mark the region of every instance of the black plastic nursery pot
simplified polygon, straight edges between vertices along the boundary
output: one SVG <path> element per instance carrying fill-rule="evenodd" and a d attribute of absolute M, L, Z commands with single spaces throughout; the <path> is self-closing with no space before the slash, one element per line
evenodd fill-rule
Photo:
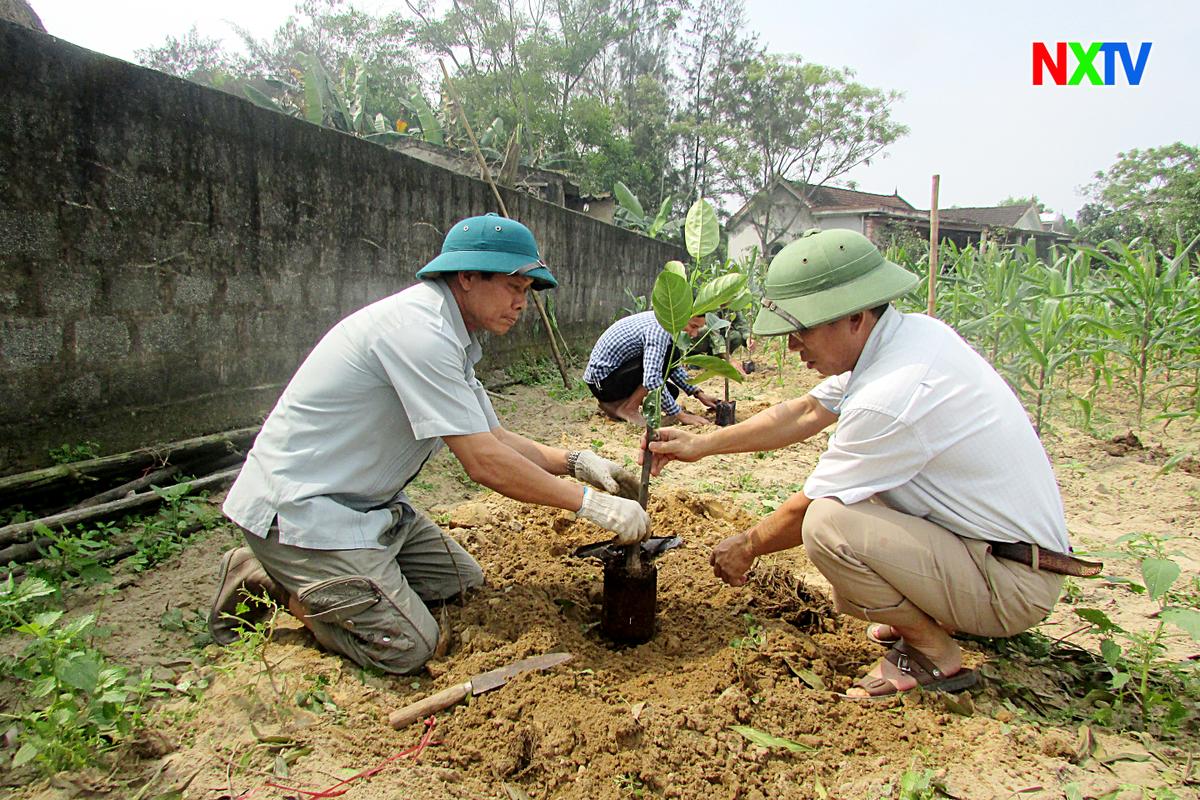
<path fill-rule="evenodd" d="M 619 558 L 605 561 L 601 625 L 601 634 L 618 644 L 641 644 L 654 637 L 657 605 L 657 567 L 647 561 L 640 562 L 640 568 L 635 574 L 631 574 L 625 559 Z"/>
<path fill-rule="evenodd" d="M 715 408 L 716 412 L 716 425 L 721 427 L 735 424 L 736 420 L 736 399 L 729 401 L 718 401 Z"/>

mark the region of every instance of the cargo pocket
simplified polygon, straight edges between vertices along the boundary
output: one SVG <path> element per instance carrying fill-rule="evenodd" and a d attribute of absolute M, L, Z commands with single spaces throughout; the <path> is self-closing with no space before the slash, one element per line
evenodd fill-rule
<path fill-rule="evenodd" d="M 367 578 L 356 576 L 346 576 L 323 581 L 300 593 L 298 598 L 307 611 L 308 618 L 316 622 L 353 628 L 353 618 L 378 604 L 381 599 L 381 594 L 376 584 Z"/>
<path fill-rule="evenodd" d="M 407 616 L 390 599 L 378 583 L 364 576 L 344 576 L 320 582 L 300 593 L 299 600 L 305 606 L 313 634 L 322 644 L 349 657 L 357 663 L 387 672 L 408 672 L 424 664 L 424 658 L 416 662 L 412 625 Z"/>

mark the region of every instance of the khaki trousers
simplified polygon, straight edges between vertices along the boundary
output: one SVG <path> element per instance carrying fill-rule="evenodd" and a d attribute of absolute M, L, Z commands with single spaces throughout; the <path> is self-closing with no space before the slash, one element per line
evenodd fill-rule
<path fill-rule="evenodd" d="M 390 673 L 407 673 L 419 670 L 434 653 L 440 630 L 425 602 L 446 599 L 483 583 L 482 568 L 465 550 L 425 516 L 405 506 L 394 510 L 397 522 L 383 537 L 386 549 L 317 550 L 281 544 L 274 526 L 266 539 L 247 533 L 245 541 L 271 577 L 307 609 L 307 625 L 319 643 L 359 664 Z"/>
<path fill-rule="evenodd" d="M 803 520 L 803 540 L 809 557 L 833 587 L 836 610 L 869 621 L 902 626 L 920 623 L 927 617 L 964 633 L 990 637 L 1008 637 L 1028 629 L 1047 616 L 1059 597 L 1064 576 L 992 556 L 988 543 L 956 535 L 935 524 L 870 501 L 846 506 L 833 498 L 814 499 Z"/>

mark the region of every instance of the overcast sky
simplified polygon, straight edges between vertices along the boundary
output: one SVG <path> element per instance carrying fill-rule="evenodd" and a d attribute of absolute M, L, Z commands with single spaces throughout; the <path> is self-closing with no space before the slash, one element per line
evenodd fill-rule
<path fill-rule="evenodd" d="M 1200 145 L 1200 101 L 1196 78 L 1200 65 L 1200 5 L 1192 0 L 1117 2 L 1113 0 L 1012 0 L 1004 4 L 965 2 L 804 2 L 800 0 L 746 0 L 751 26 L 771 52 L 798 54 L 810 62 L 853 69 L 862 83 L 905 93 L 893 114 L 911 133 L 890 148 L 887 156 L 849 174 L 863 192 L 898 193 L 919 208 L 929 207 L 931 175 L 941 174 L 940 206 L 992 205 L 1009 196 L 1036 195 L 1053 208 L 1073 217 L 1084 200 L 1077 190 L 1125 150 L 1160 146 L 1176 141 Z M 296 0 L 111 0 L 29 0 L 50 33 L 77 44 L 131 61 L 136 50 L 185 33 L 194 23 L 206 37 L 229 37 L 231 21 L 262 37 L 269 34 L 294 10 Z M 1032 86 L 1033 41 L 1128 42 L 1134 55 L 1141 42 L 1153 43 L 1140 86 L 1126 86 L 1119 66 L 1116 86 Z M 389 5 L 385 0 L 358 0 L 356 5 L 372 12 Z"/>

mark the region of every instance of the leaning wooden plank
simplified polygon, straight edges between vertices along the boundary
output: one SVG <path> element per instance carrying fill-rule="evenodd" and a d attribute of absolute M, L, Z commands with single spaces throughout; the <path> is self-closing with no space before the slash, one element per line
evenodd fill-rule
<path fill-rule="evenodd" d="M 28 509 L 62 508 L 112 486 L 113 482 L 123 482 L 122 477 L 135 475 L 147 469 L 157 468 L 169 463 L 179 464 L 188 460 L 221 455 L 231 448 L 243 452 L 251 445 L 261 426 L 253 426 L 140 449 L 119 454 L 0 477 L 0 508 L 20 505 Z"/>
<path fill-rule="evenodd" d="M 50 537 L 40 537 L 31 541 L 12 545 L 0 549 L 0 565 L 7 565 L 13 563 L 20 563 L 38 559 L 41 555 L 43 548 L 47 547 L 54 542 Z"/>
<path fill-rule="evenodd" d="M 160 484 L 175 477 L 180 471 L 180 467 L 172 465 L 155 471 L 89 498 L 71 507 L 68 511 L 72 511 L 95 506 L 114 501 L 136 493 L 152 485 Z"/>
<path fill-rule="evenodd" d="M 0 528 L 0 547 L 29 540 L 35 533 L 38 525 L 43 525 L 53 530 L 65 525 L 71 525 L 87 521 L 112 517 L 161 502 L 161 497 L 156 491 L 148 491 L 100 505 L 61 513 Z M 223 488 L 231 484 L 241 470 L 239 465 L 205 477 L 185 482 L 194 491 Z M 177 484 L 163 489 L 169 489 L 183 484 Z"/>

